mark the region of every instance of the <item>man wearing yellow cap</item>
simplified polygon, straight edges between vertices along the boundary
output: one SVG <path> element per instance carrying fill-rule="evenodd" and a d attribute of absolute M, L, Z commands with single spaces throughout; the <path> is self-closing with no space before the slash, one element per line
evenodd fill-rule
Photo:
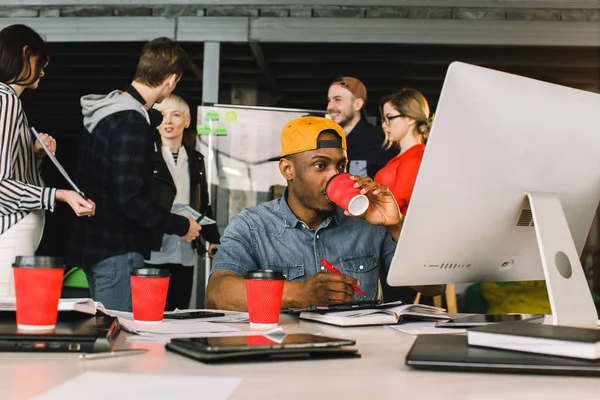
<path fill-rule="evenodd" d="M 401 227 L 400 212 L 393 196 L 386 187 L 380 186 L 369 178 L 352 177 L 370 201 L 369 209 L 360 217 L 352 217 L 329 201 L 325 192 L 327 181 L 336 174 L 347 170 L 346 138 L 343 129 L 335 122 L 319 117 L 301 117 L 286 124 L 281 135 L 282 151 L 278 167 L 289 185 L 281 198 L 246 209 L 232 218 L 221 239 L 221 245 L 214 261 L 206 292 L 206 306 L 211 308 L 241 310 L 247 310 L 244 277 L 249 270 L 269 269 L 282 271 L 286 279 L 284 289 L 282 307 L 303 307 L 362 298 L 353 291 L 351 285 L 359 285 L 368 300 L 378 296 L 378 272 L 380 267 L 389 268 Z M 319 263 L 323 257 L 340 270 L 341 274 L 328 273 Z"/>

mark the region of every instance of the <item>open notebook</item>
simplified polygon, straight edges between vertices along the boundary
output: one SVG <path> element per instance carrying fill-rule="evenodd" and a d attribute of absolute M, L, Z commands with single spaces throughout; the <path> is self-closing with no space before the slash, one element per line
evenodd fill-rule
<path fill-rule="evenodd" d="M 444 309 L 426 305 L 412 304 L 404 304 L 398 305 L 396 302 L 389 305 L 384 304 L 379 305 L 374 308 L 343 311 L 307 311 L 303 312 L 298 316 L 302 319 L 315 321 L 344 327 L 349 326 L 383 325 L 396 324 L 400 322 L 405 318 L 420 320 L 429 320 L 433 321 L 446 320 L 450 318 L 446 313 Z"/>

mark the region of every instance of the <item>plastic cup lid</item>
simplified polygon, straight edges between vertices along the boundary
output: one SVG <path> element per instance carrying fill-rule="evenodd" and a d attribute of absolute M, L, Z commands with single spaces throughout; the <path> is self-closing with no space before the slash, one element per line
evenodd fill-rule
<path fill-rule="evenodd" d="M 64 268 L 64 259 L 61 257 L 39 256 L 17 256 L 13 265 L 13 267 L 26 267 L 33 268 L 37 267 L 42 268 Z"/>
<path fill-rule="evenodd" d="M 168 269 L 150 268 L 136 268 L 131 271 L 131 276 L 150 277 L 170 277 L 171 275 Z"/>
<path fill-rule="evenodd" d="M 245 279 L 264 280 L 285 280 L 284 274 L 280 271 L 270 270 L 253 270 L 248 272 Z"/>

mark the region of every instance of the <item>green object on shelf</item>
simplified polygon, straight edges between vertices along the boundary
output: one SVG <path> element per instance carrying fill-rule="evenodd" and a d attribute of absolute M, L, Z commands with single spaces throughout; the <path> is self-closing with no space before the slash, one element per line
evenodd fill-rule
<path fill-rule="evenodd" d="M 75 267 L 67 272 L 64 276 L 63 281 L 63 287 L 80 288 L 89 288 L 87 278 L 85 272 L 81 268 Z"/>

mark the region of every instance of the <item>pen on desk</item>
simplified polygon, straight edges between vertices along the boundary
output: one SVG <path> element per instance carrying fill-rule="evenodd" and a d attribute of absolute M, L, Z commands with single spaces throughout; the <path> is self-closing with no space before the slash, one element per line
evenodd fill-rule
<path fill-rule="evenodd" d="M 340 274 L 340 271 L 336 268 L 324 258 L 321 259 L 321 264 L 330 272 L 336 274 Z M 360 295 L 360 296 L 365 297 L 364 291 L 363 293 L 358 287 L 354 286 L 351 286 L 354 291 Z"/>
<path fill-rule="evenodd" d="M 84 353 L 79 356 L 80 359 L 90 360 L 117 357 L 133 355 L 142 354 L 148 352 L 148 349 L 125 349 L 123 350 L 116 350 L 108 352 L 94 353 Z"/>

